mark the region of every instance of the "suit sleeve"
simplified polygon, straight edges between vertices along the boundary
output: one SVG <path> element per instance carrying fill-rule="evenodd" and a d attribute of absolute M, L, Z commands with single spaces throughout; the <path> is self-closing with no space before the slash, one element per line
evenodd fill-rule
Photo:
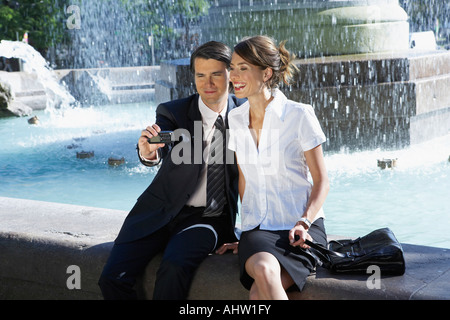
<path fill-rule="evenodd" d="M 156 124 L 160 127 L 162 131 L 174 131 L 176 128 L 176 124 L 173 116 L 169 109 L 163 104 L 159 104 L 156 110 Z M 146 166 L 151 167 L 158 165 L 161 161 L 169 152 L 172 146 L 168 145 L 164 145 L 166 146 L 157 150 L 158 156 L 159 161 L 147 161 L 140 156 L 139 146 L 137 146 L 138 157 L 141 163 Z"/>

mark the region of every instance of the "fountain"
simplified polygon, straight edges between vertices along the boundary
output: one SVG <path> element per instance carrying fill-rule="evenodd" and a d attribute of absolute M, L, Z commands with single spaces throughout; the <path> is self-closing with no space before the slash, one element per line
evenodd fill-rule
<path fill-rule="evenodd" d="M 222 41 L 232 46 L 241 38 L 250 34 L 265 33 L 279 40 L 288 40 L 288 47 L 298 55 L 296 63 L 300 70 L 292 86 L 283 88 L 289 98 L 313 105 L 328 139 L 324 147 L 326 152 L 399 149 L 445 135 L 450 131 L 450 94 L 447 89 L 450 85 L 450 51 L 422 48 L 421 39 L 427 39 L 424 43 L 429 44 L 429 33 L 414 36 L 415 49 L 409 48 L 409 31 L 408 16 L 396 0 L 349 0 L 345 1 L 277 0 L 217 0 L 212 3 L 208 14 L 198 28 L 202 42 L 213 39 Z M 27 115 L 39 110 L 67 109 L 75 105 L 92 106 L 157 100 L 156 103 L 185 96 L 195 91 L 189 67 L 189 59 L 163 60 L 160 66 L 137 66 L 148 63 L 149 51 L 133 40 L 149 34 L 139 32 L 130 36 L 134 24 L 145 30 L 148 22 L 139 16 L 140 5 L 125 7 L 123 2 L 117 0 L 109 3 L 106 11 L 102 2 L 77 2 L 79 10 L 83 15 L 82 20 L 67 20 L 65 25 L 78 24 L 76 28 L 67 28 L 74 45 L 70 50 L 72 69 L 51 69 L 45 59 L 26 43 L 2 40 L 0 44 L 0 56 L 21 59 L 24 67 L 22 72 L 0 72 L 0 82 L 3 88 L 0 100 L 6 101 L 7 110 L 18 115 Z M 134 49 L 125 54 L 127 46 Z M 111 41 L 116 36 L 118 41 Z"/>
<path fill-rule="evenodd" d="M 32 47 L 27 43 L 16 41 L 1 40 L 0 45 L 0 56 L 8 58 L 16 58 L 22 60 L 23 72 L 12 72 L 0 71 L 0 84 L 2 84 L 5 103 L 4 107 L 0 111 L 3 113 L 7 112 L 18 115 L 28 115 L 34 110 L 39 110 L 71 107 L 76 101 L 58 80 L 56 76 L 46 60 Z"/>
<path fill-rule="evenodd" d="M 208 27 L 203 29 L 203 35 L 206 40 L 212 38 L 232 45 L 245 36 L 256 34 L 268 34 L 278 40 L 287 40 L 291 50 L 299 56 L 307 57 L 340 55 L 372 52 L 395 51 L 403 51 L 408 49 L 409 41 L 409 27 L 406 13 L 399 5 L 397 0 L 354 0 L 340 1 L 284 0 L 270 1 L 262 0 L 238 1 L 238 3 L 223 0 L 215 1 L 216 5 L 211 8 L 208 18 Z"/>
<path fill-rule="evenodd" d="M 325 148 L 325 159 L 331 182 L 331 190 L 325 205 L 328 233 L 356 237 L 388 224 L 402 243 L 450 248 L 448 224 L 435 222 L 448 220 L 450 115 L 450 60 L 448 50 L 424 50 L 417 36 L 414 50 L 409 47 L 408 19 L 396 1 L 384 0 L 351 1 L 217 0 L 211 3 L 210 14 L 198 28 L 202 42 L 212 39 L 226 41 L 230 46 L 250 32 L 266 33 L 280 40 L 286 39 L 298 57 L 296 61 L 300 71 L 292 86 L 282 88 L 290 98 L 313 105 L 328 138 Z M 1 146 L 0 151 L 0 197 L 6 197 L 0 215 L 7 211 L 6 227 L 21 228 L 27 224 L 20 218 L 26 204 L 29 221 L 34 222 L 31 214 L 49 215 L 42 236 L 91 241 L 91 234 L 100 234 L 96 249 L 105 249 L 104 242 L 113 240 L 112 232 L 105 235 L 104 220 L 118 226 L 139 195 L 154 177 L 157 168 L 143 167 L 136 156 L 135 145 L 141 129 L 153 122 L 157 103 L 188 95 L 194 88 L 186 56 L 175 56 L 157 66 L 148 66 L 149 46 L 145 58 L 135 60 L 123 42 L 101 64 L 97 58 L 103 54 L 112 38 L 106 29 L 95 33 L 101 20 L 109 20 L 108 25 L 124 22 L 125 30 L 134 24 L 124 12 L 114 12 L 121 1 L 117 0 L 105 12 L 101 11 L 104 1 L 83 1 L 81 28 L 69 30 L 78 42 L 71 50 L 83 52 L 62 69 L 52 70 L 47 62 L 30 62 L 28 55 L 38 57 L 27 45 L 3 40 L 0 44 L 0 56 L 17 56 L 18 51 L 26 51 L 24 69 L 20 72 L 0 72 L 4 101 L 16 103 L 14 114 L 36 116 L 40 122 L 30 126 L 26 118 L 8 116 L 0 119 Z M 74 209 L 61 203 L 78 205 L 75 227 L 83 231 L 73 234 L 67 222 Z M 35 211 L 36 202 L 16 202 L 16 197 L 43 201 Z M 13 54 L 5 54 L 12 46 L 20 49 Z M 76 247 L 91 247 L 93 241 Z M 284 21 L 295 27 L 292 31 Z M 105 215 L 95 218 L 102 211 Z"/>
<path fill-rule="evenodd" d="M 59 108 L 68 108 L 72 105 L 82 105 L 86 106 L 110 103 L 124 103 L 148 101 L 153 99 L 154 93 L 154 83 L 159 70 L 159 66 L 121 67 L 113 68 L 69 69 L 63 69 L 53 70 L 41 54 L 28 44 L 22 42 L 2 40 L 0 44 L 0 55 L 7 58 L 16 57 L 22 61 L 24 71 L 18 72 L 12 72 L 0 71 L 0 112 L 5 114 L 22 116 L 31 114 L 35 110 L 51 110 Z M 4 102 L 2 107 L 1 103 L 2 99 Z"/>
<path fill-rule="evenodd" d="M 298 56 L 297 65 L 300 71 L 291 87 L 283 89 L 289 98 L 313 105 L 328 138 L 324 148 L 329 151 L 401 148 L 447 134 L 450 130 L 450 93 L 446 88 L 450 87 L 450 51 L 437 49 L 435 40 L 429 48 L 418 43 L 425 38 L 425 44 L 430 43 L 429 37 L 414 35 L 417 40 L 415 49 L 410 49 L 408 16 L 396 0 L 313 1 L 309 0 L 287 1 L 283 0 L 271 1 L 260 0 L 231 2 L 224 0 L 215 2 L 206 21 L 202 36 L 204 41 L 212 39 L 222 41 L 232 46 L 243 37 L 254 34 L 267 34 L 279 41 L 288 40 L 287 47 Z"/>
<path fill-rule="evenodd" d="M 329 151 L 401 148 L 447 134 L 450 129 L 450 97 L 447 88 L 450 84 L 450 52 L 436 49 L 436 44 L 429 36 L 432 32 L 411 35 L 414 49 L 409 48 L 408 16 L 396 0 L 313 1 L 309 0 L 286 1 L 244 0 L 235 2 L 223 0 L 214 2 L 200 27 L 201 41 L 220 40 L 231 46 L 246 35 L 264 33 L 281 40 L 288 40 L 288 47 L 299 56 L 296 63 L 300 70 L 293 85 L 283 89 L 289 98 L 313 105 L 328 138 L 324 148 Z M 90 12 L 83 19 L 84 28 L 70 30 L 76 50 L 72 50 L 74 69 L 55 70 L 56 75 L 79 104 L 88 105 L 111 103 L 141 102 L 155 99 L 158 103 L 182 97 L 195 91 L 188 59 L 162 61 L 160 67 L 120 67 L 116 64 L 142 63 L 141 47 L 131 50 L 129 62 L 123 61 L 124 44 L 130 41 L 122 35 L 130 33 L 130 20 L 140 26 L 146 26 L 134 11 L 125 12 L 119 1 L 112 1 L 108 12 L 117 12 L 116 18 L 124 23 L 116 32 L 121 40 L 110 45 L 107 39 L 112 37 L 109 21 L 101 3 L 83 2 L 80 12 Z M 9 104 L 16 114 L 23 115 L 46 107 L 48 94 L 37 81 L 32 81 L 27 90 L 11 88 L 15 99 L 3 94 L 3 100 L 10 100 Z M 15 83 L 25 83 L 29 76 Z M 7 77 L 19 77 L 18 73 Z"/>

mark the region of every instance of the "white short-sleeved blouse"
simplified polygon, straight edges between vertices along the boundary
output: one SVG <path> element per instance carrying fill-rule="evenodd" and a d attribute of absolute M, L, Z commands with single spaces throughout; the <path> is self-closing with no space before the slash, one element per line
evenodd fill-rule
<path fill-rule="evenodd" d="M 271 230 L 290 230 L 303 214 L 306 207 L 312 186 L 308 178 L 308 170 L 303 151 L 308 151 L 325 142 L 326 138 L 311 106 L 288 100 L 280 90 L 275 89 L 272 94 L 274 98 L 266 109 L 260 140 L 258 149 L 249 126 L 249 106 L 248 102 L 232 110 L 228 115 L 230 131 L 228 147 L 236 153 L 238 163 L 246 180 L 245 190 L 241 205 L 241 227 L 242 231 L 250 230 L 258 226 L 262 229 Z M 315 218 L 325 217 L 321 208 Z"/>

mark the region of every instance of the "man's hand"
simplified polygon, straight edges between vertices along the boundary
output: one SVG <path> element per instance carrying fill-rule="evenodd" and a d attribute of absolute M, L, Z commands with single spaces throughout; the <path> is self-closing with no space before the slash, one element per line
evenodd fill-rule
<path fill-rule="evenodd" d="M 216 250 L 216 254 L 217 254 L 221 255 L 225 253 L 229 250 L 233 250 L 233 254 L 237 254 L 238 252 L 238 242 L 233 242 L 235 243 L 227 243 L 223 244 L 220 248 Z"/>
<path fill-rule="evenodd" d="M 163 144 L 149 144 L 147 140 L 152 137 L 157 136 L 161 129 L 157 124 L 152 124 L 154 125 L 149 126 L 144 130 L 141 132 L 141 136 L 139 139 L 138 144 L 140 153 L 143 158 L 150 160 L 155 160 L 156 158 L 156 150 L 160 148 L 166 146 Z"/>

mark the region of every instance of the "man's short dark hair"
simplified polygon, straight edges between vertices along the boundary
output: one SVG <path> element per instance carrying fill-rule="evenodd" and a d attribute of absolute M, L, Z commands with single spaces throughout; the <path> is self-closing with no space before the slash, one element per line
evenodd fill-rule
<path fill-rule="evenodd" d="M 200 58 L 207 59 L 205 60 L 212 59 L 217 60 L 225 63 L 228 70 L 230 67 L 231 61 L 231 57 L 232 53 L 230 48 L 224 44 L 220 42 L 214 41 L 210 41 L 205 43 L 196 49 L 191 56 L 190 61 L 190 68 L 192 73 L 195 73 L 195 69 L 194 62 L 195 64 L 195 59 Z"/>

